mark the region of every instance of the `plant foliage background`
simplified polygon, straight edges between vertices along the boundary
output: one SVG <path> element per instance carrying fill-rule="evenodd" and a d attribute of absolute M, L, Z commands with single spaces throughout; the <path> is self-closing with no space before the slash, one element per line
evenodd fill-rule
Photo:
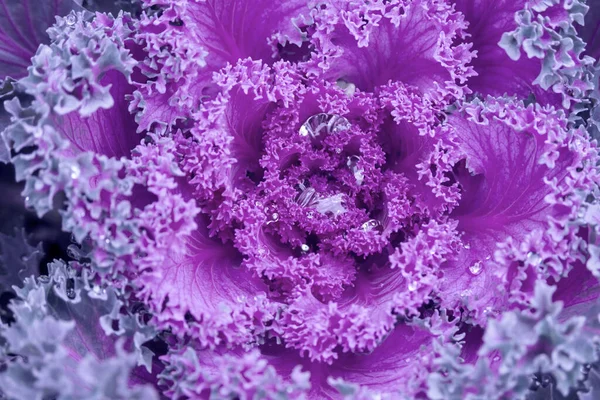
<path fill-rule="evenodd" d="M 600 2 L 579 0 L 113 0 L 0 0 L 0 308 L 0 399 L 486 399 L 600 399 L 600 299 L 599 106 Z"/>

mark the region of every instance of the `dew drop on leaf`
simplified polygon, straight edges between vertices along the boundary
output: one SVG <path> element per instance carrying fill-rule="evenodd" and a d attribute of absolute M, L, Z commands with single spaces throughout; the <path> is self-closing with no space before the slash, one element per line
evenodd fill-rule
<path fill-rule="evenodd" d="M 469 267 L 469 269 L 470 273 L 474 275 L 478 275 L 481 273 L 482 269 L 482 263 L 481 261 L 477 261 Z"/>
<path fill-rule="evenodd" d="M 347 158 L 347 162 L 346 164 L 354 176 L 355 180 L 358 185 L 362 185 L 362 184 L 364 180 L 364 169 L 358 167 L 358 164 L 360 160 L 360 157 L 353 155 L 354 156 L 350 156 Z"/>
<path fill-rule="evenodd" d="M 72 179 L 77 179 L 80 175 L 80 170 L 79 166 L 75 165 L 71 166 L 71 173 L 70 175 Z"/>
<path fill-rule="evenodd" d="M 70 26 L 74 25 L 76 22 L 76 16 L 72 14 L 69 14 L 66 18 L 66 24 Z"/>
<path fill-rule="evenodd" d="M 276 222 L 279 220 L 279 214 L 276 212 L 275 212 L 271 214 L 271 219 L 266 223 L 268 224 Z"/>
<path fill-rule="evenodd" d="M 319 213 L 324 214 L 332 214 L 335 216 L 341 215 L 347 211 L 343 204 L 344 204 L 344 199 L 343 194 L 340 193 L 335 195 L 319 199 L 316 203 L 316 209 Z"/>
<path fill-rule="evenodd" d="M 69 299 L 74 299 L 76 296 L 75 287 L 75 283 L 73 278 L 69 278 L 66 282 L 66 294 Z"/>
<path fill-rule="evenodd" d="M 302 137 L 308 137 L 315 141 L 321 141 L 326 135 L 334 134 L 350 129 L 351 126 L 348 120 L 344 117 L 332 114 L 323 113 L 319 113 L 308 118 L 302 125 L 299 130 L 299 135 Z"/>
<path fill-rule="evenodd" d="M 301 193 L 296 197 L 296 201 L 300 206 L 304 207 L 313 205 L 316 202 L 318 197 L 314 188 L 310 187 L 304 187 L 302 184 L 301 189 Z"/>
<path fill-rule="evenodd" d="M 372 219 L 370 219 L 362 224 L 361 227 L 362 230 L 367 232 L 377 229 L 381 226 L 381 224 L 378 220 Z"/>
<path fill-rule="evenodd" d="M 535 267 L 539 265 L 542 261 L 542 257 L 539 255 L 533 252 L 529 252 L 527 255 L 527 260 L 529 264 Z"/>

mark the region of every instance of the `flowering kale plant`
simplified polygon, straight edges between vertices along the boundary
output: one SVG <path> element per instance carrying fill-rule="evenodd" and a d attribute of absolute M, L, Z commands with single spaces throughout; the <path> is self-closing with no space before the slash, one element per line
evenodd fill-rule
<path fill-rule="evenodd" d="M 554 399 L 600 399 L 600 160 L 597 140 L 600 136 L 600 1 L 575 0 L 0 0 L 0 162 L 11 164 L 29 214 L 59 220 L 68 243 L 51 251 L 13 218 L 3 217 L 0 247 L 0 399 L 36 400 L 65 399 L 429 399 L 433 400 Z"/>

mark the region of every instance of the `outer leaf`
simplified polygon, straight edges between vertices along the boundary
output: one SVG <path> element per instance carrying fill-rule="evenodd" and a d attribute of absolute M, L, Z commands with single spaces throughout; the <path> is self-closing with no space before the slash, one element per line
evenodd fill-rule
<path fill-rule="evenodd" d="M 5 367 L 0 375 L 3 393 L 12 399 L 41 399 L 50 396 L 59 399 L 90 399 L 104 397 L 119 399 L 149 399 L 158 398 L 150 386 L 133 385 L 129 382 L 131 370 L 135 364 L 135 355 L 125 352 L 122 341 L 117 345 L 116 352 L 114 342 L 104 335 L 97 318 L 115 301 L 114 291 L 95 292 L 101 299 L 95 299 L 80 290 L 84 281 L 73 276 L 64 263 L 57 262 L 49 267 L 51 276 L 42 278 L 37 282 L 32 278 L 26 278 L 24 288 L 17 289 L 18 299 L 11 304 L 15 322 L 8 326 L 0 326 L 0 336 L 5 342 L 7 352 L 14 354 L 13 359 L 5 359 Z"/>
<path fill-rule="evenodd" d="M 443 300 L 458 301 L 460 295 L 468 302 L 468 306 L 488 314 L 498 307 L 502 308 L 503 296 L 493 293 L 501 276 L 507 286 L 503 290 L 518 290 L 520 285 L 527 286 L 527 274 L 519 275 L 509 268 L 511 259 L 522 260 L 534 276 L 547 270 L 543 267 L 538 268 L 543 261 L 553 270 L 547 272 L 559 277 L 565 268 L 561 261 L 567 259 L 580 240 L 567 229 L 559 236 L 554 226 L 566 222 L 576 211 L 573 203 L 578 204 L 581 200 L 573 191 L 591 189 L 591 184 L 580 172 L 588 166 L 592 175 L 594 168 L 586 160 L 586 150 L 580 152 L 571 142 L 580 140 L 567 137 L 566 122 L 558 114 L 530 106 L 525 108 L 521 105 L 503 101 L 497 102 L 489 99 L 489 107 L 466 106 L 466 110 L 471 116 L 465 119 L 459 115 L 451 116 L 449 122 L 457 130 L 459 146 L 465 154 L 466 164 L 454 173 L 463 190 L 459 206 L 450 215 L 459 221 L 458 229 L 463 232 L 464 247 L 456 260 L 449 263 L 445 272 Z M 559 255 L 558 248 L 564 248 L 563 253 Z M 571 179 L 576 176 L 583 180 Z"/>
<path fill-rule="evenodd" d="M 524 57 L 514 60 L 498 44 L 504 33 L 516 28 L 515 12 L 522 10 L 527 2 L 522 0 L 518 1 L 509 0 L 492 2 L 476 0 L 456 0 L 455 4 L 457 10 L 464 14 L 466 21 L 469 25 L 466 31 L 470 35 L 469 39 L 473 44 L 472 49 L 478 53 L 473 59 L 471 64 L 477 75 L 470 78 L 467 85 L 475 92 L 485 95 L 501 96 L 506 94 L 525 99 L 533 95 L 537 102 L 560 105 L 561 99 L 559 95 L 545 90 L 533 83 L 540 72 L 541 64 L 537 58 Z"/>
<path fill-rule="evenodd" d="M 50 40 L 46 32 L 46 30 L 55 23 L 55 16 L 64 16 L 74 9 L 81 9 L 74 0 L 53 0 L 40 3 L 30 0 L 19 1 L 3 0 L 0 3 L 0 58 L 0 82 L 9 77 L 19 79 L 27 75 L 27 70 L 30 64 L 30 60 L 40 44 L 47 44 Z"/>
<path fill-rule="evenodd" d="M 40 262 L 43 256 L 43 252 L 41 243 L 34 247 L 30 245 L 27 241 L 26 233 L 23 229 L 15 228 L 13 237 L 0 232 L 0 293 L 7 291 L 12 291 L 12 287 L 20 285 L 25 277 L 33 276 L 37 276 L 39 273 Z"/>
<path fill-rule="evenodd" d="M 587 96 L 592 87 L 592 81 L 593 72 L 591 67 L 595 59 L 588 56 L 583 55 L 584 43 L 577 34 L 576 26 L 584 24 L 584 16 L 587 11 L 587 6 L 581 1 L 549 0 L 526 4 L 523 10 L 518 12 L 515 16 L 517 28 L 503 34 L 499 44 L 513 60 L 519 60 L 523 49 L 528 58 L 539 58 L 542 62 L 540 72 L 534 83 L 539 85 L 544 90 L 551 88 L 556 93 L 561 93 L 563 107 L 569 108 L 572 100 L 577 103 Z"/>
<path fill-rule="evenodd" d="M 473 72 L 467 65 L 472 56 L 467 44 L 457 45 L 454 41 L 462 37 L 465 25 L 460 14 L 455 14 L 446 2 L 416 1 L 411 2 L 399 1 L 384 2 L 380 1 L 365 3 L 357 1 L 346 2 L 328 1 L 312 14 L 317 24 L 316 33 L 311 37 L 316 49 L 313 63 L 319 62 L 318 68 L 324 68 L 327 79 L 340 79 L 353 84 L 362 90 L 372 91 L 375 87 L 386 84 L 391 80 L 413 86 L 440 102 L 444 96 L 460 96 L 465 93 L 461 85 Z"/>
<path fill-rule="evenodd" d="M 179 119 L 186 118 L 206 99 L 211 99 L 220 91 L 212 81 L 212 74 L 229 64 L 233 65 L 239 60 L 250 57 L 270 64 L 274 50 L 271 44 L 277 41 L 300 44 L 302 38 L 300 32 L 294 25 L 294 18 L 307 11 L 306 2 L 300 1 L 273 2 L 265 1 L 258 3 L 245 0 L 213 0 L 200 2 L 184 0 L 169 2 L 147 0 L 146 5 L 162 6 L 164 10 L 161 14 L 141 19 L 137 41 L 145 47 L 149 57 L 142 71 L 153 80 L 141 86 L 133 106 L 139 109 L 139 119 L 140 129 L 147 129 L 154 123 L 170 125 Z"/>

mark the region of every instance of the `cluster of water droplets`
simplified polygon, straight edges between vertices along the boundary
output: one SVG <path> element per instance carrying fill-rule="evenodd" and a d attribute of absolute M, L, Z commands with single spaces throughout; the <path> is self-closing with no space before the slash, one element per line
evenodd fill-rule
<path fill-rule="evenodd" d="M 299 136 L 310 138 L 313 145 L 321 145 L 322 140 L 330 135 L 349 130 L 351 125 L 347 118 L 336 114 L 320 113 L 311 116 L 303 123 L 299 130 Z M 321 196 L 315 189 L 301 183 L 299 186 L 300 193 L 296 196 L 295 202 L 303 207 L 310 207 L 316 209 L 319 213 L 337 216 L 343 214 L 348 210 L 344 207 L 345 199 L 345 195 L 340 193 L 329 196 Z M 350 171 L 354 177 L 358 185 L 362 185 L 365 179 L 364 168 L 360 167 L 361 158 L 356 155 L 351 155 L 346 157 L 346 166 Z M 378 221 L 371 220 L 364 223 L 362 229 L 369 230 L 377 228 Z M 334 152 L 341 154 L 343 149 L 337 147 Z"/>
<path fill-rule="evenodd" d="M 300 137 L 309 137 L 314 144 L 319 144 L 327 135 L 336 134 L 340 132 L 349 130 L 351 126 L 350 122 L 345 117 L 333 114 L 319 113 L 308 118 L 302 125 L 299 130 Z M 359 167 L 360 157 L 356 155 L 349 155 L 346 160 L 346 165 L 350 170 L 354 176 L 358 185 L 362 184 L 364 180 L 364 169 Z M 338 155 L 342 152 L 342 148 L 336 148 L 335 151 Z"/>

